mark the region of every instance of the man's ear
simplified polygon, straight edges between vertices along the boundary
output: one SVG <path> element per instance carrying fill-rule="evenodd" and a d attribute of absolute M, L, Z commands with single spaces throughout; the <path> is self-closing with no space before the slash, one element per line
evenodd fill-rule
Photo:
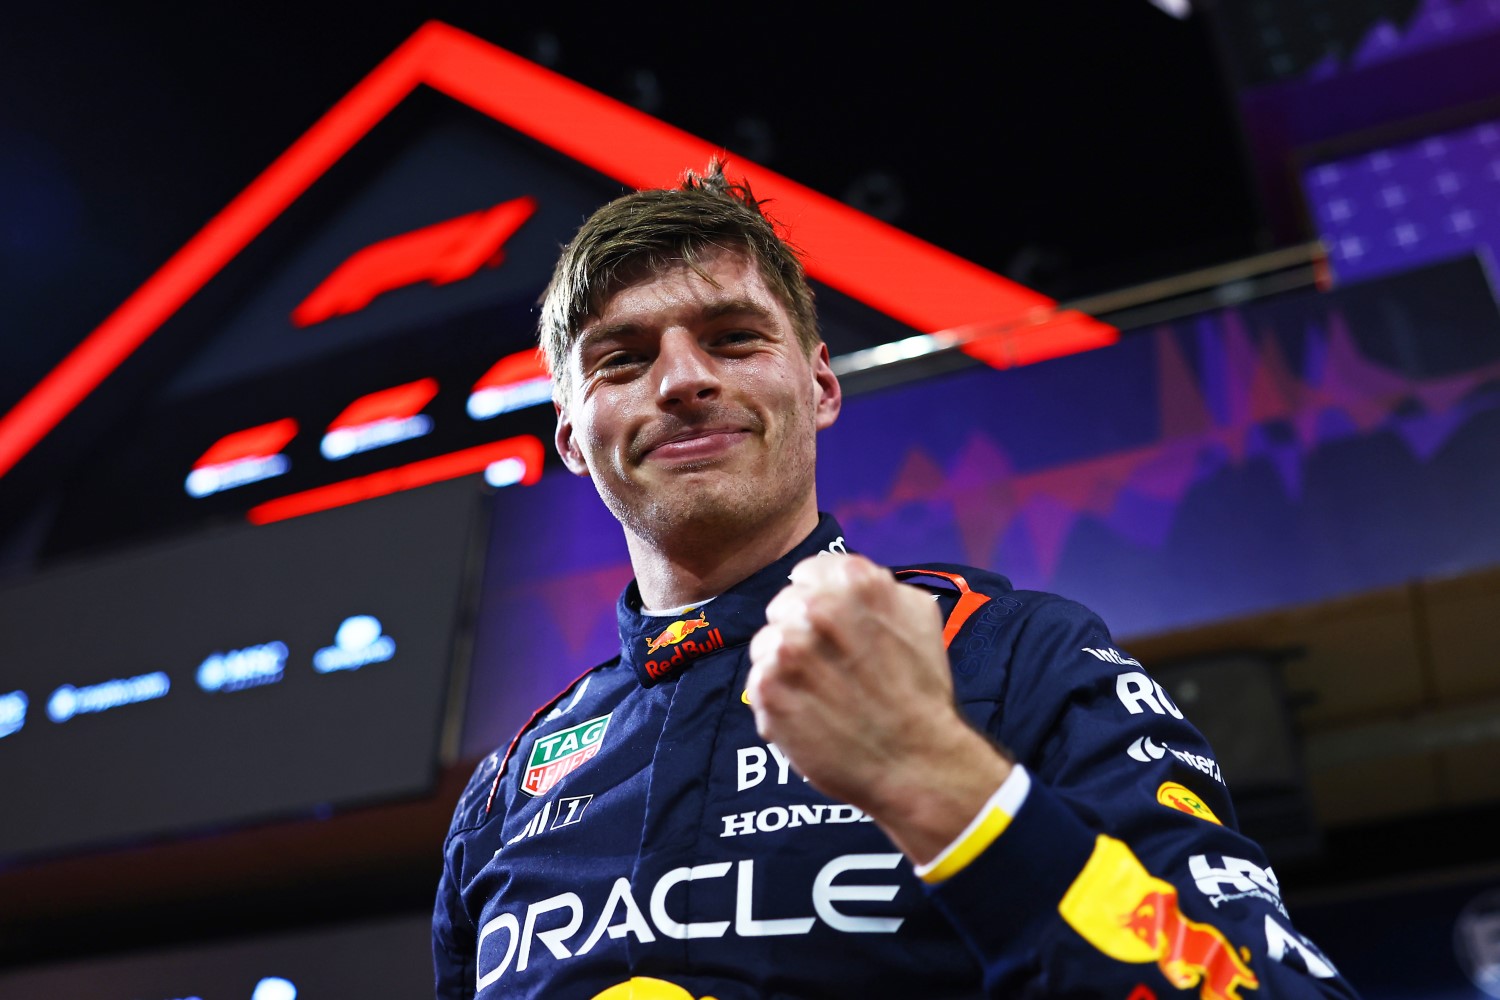
<path fill-rule="evenodd" d="M 813 358 L 813 373 L 817 395 L 815 403 L 815 417 L 817 429 L 821 431 L 833 425 L 841 411 L 842 393 L 840 383 L 831 368 L 829 353 L 826 343 L 820 343 L 816 354 Z"/>
<path fill-rule="evenodd" d="M 569 415 L 569 409 L 562 403 L 554 399 L 554 404 L 557 420 L 554 442 L 558 452 L 568 470 L 578 476 L 588 477 L 590 473 L 581 451 L 574 440 L 573 425 Z"/>

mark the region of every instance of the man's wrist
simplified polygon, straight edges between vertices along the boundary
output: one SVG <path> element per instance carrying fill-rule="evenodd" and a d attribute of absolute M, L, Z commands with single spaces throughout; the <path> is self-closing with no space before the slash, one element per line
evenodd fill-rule
<path fill-rule="evenodd" d="M 961 737 L 950 747 L 945 747 L 902 769 L 904 774 L 886 785 L 880 805 L 865 810 L 915 865 L 929 864 L 961 837 L 1013 771 L 1013 766 L 989 740 L 964 726 Z"/>
<path fill-rule="evenodd" d="M 965 829 L 952 842 L 930 861 L 915 866 L 915 873 L 924 883 L 935 884 L 944 881 L 959 872 L 1003 834 L 1025 802 L 1030 789 L 1030 775 L 1022 765 L 1014 764 L 1009 774 Z"/>

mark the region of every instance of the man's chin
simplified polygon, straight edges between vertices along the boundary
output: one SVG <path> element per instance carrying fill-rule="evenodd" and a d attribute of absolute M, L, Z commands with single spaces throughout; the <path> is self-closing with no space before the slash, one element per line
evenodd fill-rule
<path fill-rule="evenodd" d="M 756 522 L 763 506 L 752 487 L 726 481 L 706 482 L 712 470 L 680 475 L 677 482 L 655 493 L 649 502 L 638 504 L 625 503 L 616 498 L 604 498 L 619 521 L 634 533 L 659 545 L 669 544 L 674 540 L 713 534 L 728 540 Z"/>

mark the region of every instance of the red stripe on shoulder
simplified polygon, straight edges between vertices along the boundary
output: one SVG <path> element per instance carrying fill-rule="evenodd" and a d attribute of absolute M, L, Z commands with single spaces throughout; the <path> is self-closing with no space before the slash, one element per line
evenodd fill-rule
<path fill-rule="evenodd" d="M 988 595 L 977 593 L 971 590 L 966 580 L 962 575 L 937 570 L 916 568 L 895 571 L 895 576 L 899 579 L 911 576 L 930 576 L 945 579 L 954 585 L 960 592 L 960 596 L 945 624 L 943 634 L 944 648 L 948 648 L 953 639 L 971 616 L 992 598 Z"/>

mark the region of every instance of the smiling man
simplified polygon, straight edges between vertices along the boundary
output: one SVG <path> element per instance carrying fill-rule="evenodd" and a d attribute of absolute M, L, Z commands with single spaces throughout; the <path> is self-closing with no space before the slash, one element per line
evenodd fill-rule
<path fill-rule="evenodd" d="M 544 302 L 541 335 L 557 391 L 557 448 L 570 471 L 590 478 L 624 530 L 636 578 L 618 601 L 621 652 L 544 705 L 511 746 L 482 762 L 455 810 L 433 924 L 439 997 L 702 998 L 1067 996 L 1227 998 L 1354 995 L 1324 955 L 1292 927 L 1261 849 L 1235 831 L 1231 803 L 1203 738 L 1089 611 L 1053 595 L 1020 591 L 988 571 L 939 563 L 888 570 L 852 553 L 836 523 L 816 508 L 816 435 L 837 419 L 841 400 L 800 263 L 744 187 L 728 183 L 717 164 L 673 190 L 635 192 L 600 209 L 563 252 Z M 1144 739 L 1164 752 L 1142 763 L 1125 751 Z"/>

